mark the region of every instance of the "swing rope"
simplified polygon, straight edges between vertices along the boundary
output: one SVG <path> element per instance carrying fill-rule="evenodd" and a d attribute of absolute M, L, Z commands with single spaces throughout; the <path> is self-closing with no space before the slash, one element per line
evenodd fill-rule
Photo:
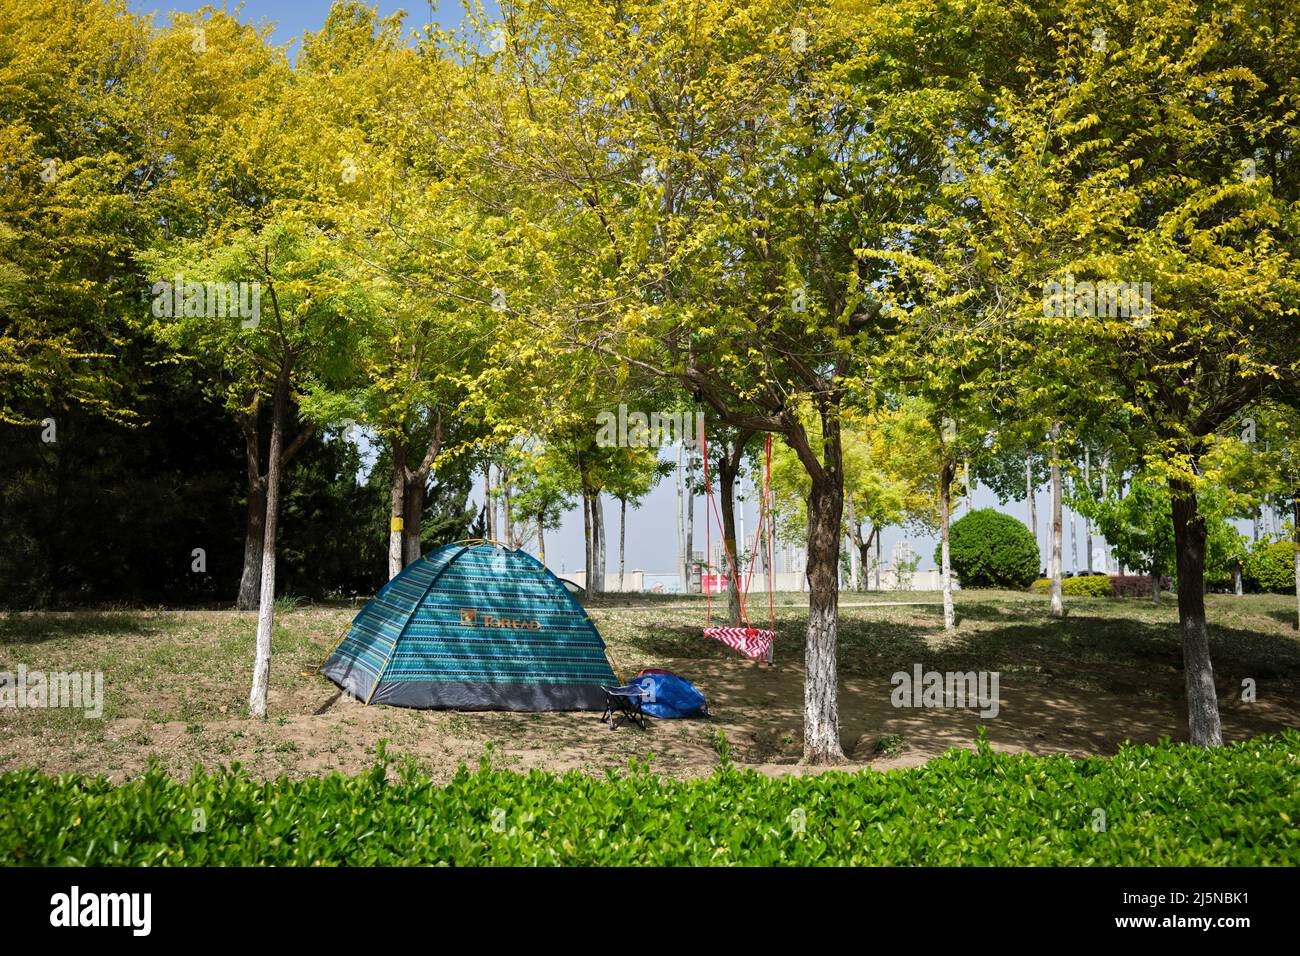
<path fill-rule="evenodd" d="M 738 557 L 733 557 L 723 538 L 723 549 L 730 572 L 729 580 L 735 587 L 739 595 L 741 620 L 747 630 L 753 630 L 747 615 L 747 595 L 753 579 L 758 550 L 767 530 L 768 504 L 770 494 L 772 439 L 770 433 L 765 439 L 765 467 L 759 521 L 747 573 L 743 573 L 737 566 Z M 712 514 L 725 534 L 725 527 L 713 493 L 709 472 L 707 436 L 702 434 L 705 490 Z M 770 532 L 765 536 L 768 544 L 767 561 L 770 631 L 775 632 L 773 561 L 771 552 L 772 542 Z M 706 509 L 706 569 L 712 572 L 711 553 L 711 532 L 712 522 Z M 706 628 L 711 626 L 711 587 L 706 586 Z"/>

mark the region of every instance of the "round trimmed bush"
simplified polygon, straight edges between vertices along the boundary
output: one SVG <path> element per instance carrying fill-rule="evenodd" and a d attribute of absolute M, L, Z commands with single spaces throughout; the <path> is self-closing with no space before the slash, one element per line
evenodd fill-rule
<path fill-rule="evenodd" d="M 1294 593 L 1296 581 L 1295 572 L 1295 546 L 1292 542 L 1284 540 L 1258 547 L 1243 560 L 1243 582 L 1252 590 L 1280 593 Z"/>
<path fill-rule="evenodd" d="M 1034 582 L 1040 571 L 1040 557 L 1034 536 L 1024 524 L 1013 517 L 992 509 L 983 509 L 970 512 L 952 524 L 950 531 L 950 558 L 953 571 L 963 588 L 999 588 L 1022 589 Z M 941 558 L 941 545 L 936 545 L 935 562 L 939 565 Z"/>
<path fill-rule="evenodd" d="M 1063 579 L 1062 594 L 1073 596 L 1096 597 L 1110 598 L 1115 595 L 1108 575 L 1082 575 Z"/>

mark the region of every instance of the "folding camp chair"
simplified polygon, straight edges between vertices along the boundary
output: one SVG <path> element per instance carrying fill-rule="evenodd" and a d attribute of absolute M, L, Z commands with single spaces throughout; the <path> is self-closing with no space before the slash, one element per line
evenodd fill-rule
<path fill-rule="evenodd" d="M 611 730 L 617 729 L 620 725 L 629 720 L 637 724 L 644 730 L 646 726 L 642 703 L 645 692 L 638 684 L 633 683 L 614 688 L 602 687 L 606 694 L 606 707 L 601 721 L 607 721 Z"/>

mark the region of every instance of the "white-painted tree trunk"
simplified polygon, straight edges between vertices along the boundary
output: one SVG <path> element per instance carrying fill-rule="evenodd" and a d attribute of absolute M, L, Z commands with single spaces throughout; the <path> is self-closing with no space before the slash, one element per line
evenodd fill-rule
<path fill-rule="evenodd" d="M 389 579 L 391 580 L 400 574 L 404 566 L 404 524 L 406 509 L 406 484 L 404 451 L 396 440 L 393 444 L 393 470 L 390 489 L 390 522 L 388 548 Z"/>
<path fill-rule="evenodd" d="M 1294 563 L 1296 575 L 1297 619 L 1296 628 L 1300 630 L 1300 495 L 1293 500 L 1293 544 L 1296 549 Z"/>
<path fill-rule="evenodd" d="M 1084 520 L 1085 538 L 1085 556 L 1087 572 L 1091 575 L 1094 571 L 1093 554 L 1093 544 L 1091 522 L 1089 518 L 1085 516 Z M 1084 476 L 1085 490 L 1090 497 L 1092 489 L 1091 482 L 1090 450 L 1085 446 L 1084 453 Z"/>
<path fill-rule="evenodd" d="M 689 569 L 685 527 L 686 515 L 685 506 L 684 449 L 679 448 L 676 476 L 677 506 L 677 537 L 678 567 L 682 582 L 682 593 L 689 592 L 690 573 Z"/>
<path fill-rule="evenodd" d="M 622 593 L 624 589 L 625 563 L 625 535 L 627 503 L 626 499 L 620 498 L 620 524 L 619 547 L 619 564 L 618 587 L 619 592 Z"/>
<path fill-rule="evenodd" d="M 283 442 L 284 420 L 287 414 L 287 370 L 277 384 L 273 417 L 266 486 L 267 490 L 266 518 L 264 529 L 258 619 L 255 646 L 255 657 L 249 701 L 249 717 L 256 719 L 266 717 L 272 649 L 276 571 L 276 546 L 282 465 L 281 459 Z"/>
<path fill-rule="evenodd" d="M 1028 508 L 1030 526 L 1036 545 L 1036 550 L 1039 546 L 1039 534 L 1036 503 L 1036 489 L 1033 483 L 1032 464 L 1032 456 L 1026 456 L 1025 470 L 1026 480 L 1026 497 Z M 1038 558 L 1041 565 L 1041 551 Z"/>
<path fill-rule="evenodd" d="M 953 600 L 952 577 L 950 555 L 951 495 L 954 469 L 953 465 L 946 463 L 942 466 L 940 509 L 941 531 L 941 577 L 943 596 L 943 611 L 945 631 L 952 632 L 956 629 L 955 609 Z"/>
<path fill-rule="evenodd" d="M 1064 617 L 1062 578 L 1063 552 L 1062 482 L 1060 465 L 1056 457 L 1058 452 L 1057 447 L 1060 436 L 1060 424 L 1053 424 L 1051 431 L 1052 445 L 1051 451 L 1052 457 L 1050 474 L 1051 488 L 1051 545 L 1049 563 L 1051 582 L 1050 591 L 1051 613 L 1054 617 Z"/>
<path fill-rule="evenodd" d="M 809 764 L 835 763 L 843 760 L 844 755 L 839 737 L 837 645 L 838 571 L 843 503 L 842 490 L 833 486 L 830 479 L 814 480 L 808 506 L 808 556 L 806 573 L 809 586 L 809 614 L 805 657 L 804 748 L 803 762 Z M 827 441 L 827 452 L 838 469 L 841 462 L 837 435 L 833 444 Z"/>
<path fill-rule="evenodd" d="M 694 499 L 692 489 L 694 466 L 694 452 L 689 450 L 686 453 L 686 469 L 684 486 L 685 502 L 684 575 L 683 582 L 683 593 L 690 592 L 693 579 L 694 565 L 693 537 L 694 531 Z"/>

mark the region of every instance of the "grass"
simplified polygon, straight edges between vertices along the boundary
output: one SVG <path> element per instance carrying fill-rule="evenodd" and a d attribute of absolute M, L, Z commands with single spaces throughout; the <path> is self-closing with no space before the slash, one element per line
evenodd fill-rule
<path fill-rule="evenodd" d="M 698 682 L 710 697 L 713 722 L 651 723 L 651 731 L 604 731 L 591 715 L 440 713 L 364 707 L 339 701 L 334 686 L 315 673 L 356 610 L 295 605 L 276 617 L 269 722 L 244 720 L 256 615 L 222 611 L 120 610 L 0 615 L 0 667 L 104 672 L 104 718 L 90 721 L 70 709 L 0 711 L 0 772 L 27 767 L 128 779 L 156 758 L 173 775 L 240 759 L 255 775 L 306 777 L 364 770 L 383 736 L 444 782 L 492 742 L 500 765 L 602 773 L 654 750 L 661 773 L 682 778 L 710 773 L 723 758 L 717 732 L 725 733 L 727 754 L 738 764 L 776 768 L 797 762 L 801 741 L 801 696 L 806 594 L 777 595 L 777 667 L 767 670 L 700 636 L 705 617 L 703 599 L 670 595 L 614 595 L 591 599 L 590 609 L 623 676 L 647 666 L 669 666 Z M 1044 595 L 971 591 L 956 595 L 960 627 L 955 637 L 943 634 L 938 593 L 843 593 L 840 620 L 841 719 L 847 748 L 859 761 L 902 766 L 972 740 L 978 722 L 880 708 L 890 673 L 921 664 L 928 670 L 990 670 L 1000 672 L 1004 690 L 1050 698 L 1066 729 L 1017 728 L 1014 706 L 988 726 L 996 746 L 1040 752 L 1112 753 L 1125 738 L 1151 742 L 1181 727 L 1181 649 L 1174 601 L 1067 598 L 1068 618 L 1051 619 Z M 1291 628 L 1295 602 L 1285 595 L 1210 595 L 1211 649 L 1231 740 L 1300 724 L 1300 636 Z M 1232 704 L 1244 679 L 1256 681 L 1262 704 L 1253 711 Z M 902 600 L 894 606 L 849 607 Z"/>

